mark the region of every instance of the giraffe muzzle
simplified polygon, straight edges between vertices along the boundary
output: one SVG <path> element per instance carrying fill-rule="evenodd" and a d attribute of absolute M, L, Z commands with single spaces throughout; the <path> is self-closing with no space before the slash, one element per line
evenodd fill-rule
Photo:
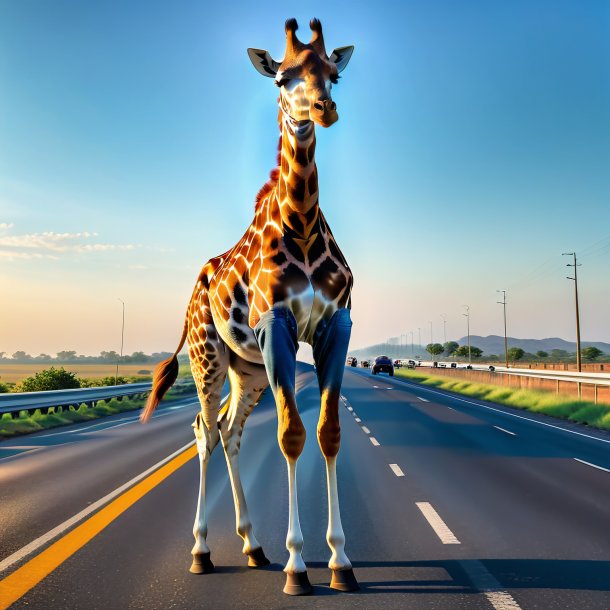
<path fill-rule="evenodd" d="M 313 105 L 310 109 L 310 115 L 312 120 L 323 127 L 328 127 L 336 122 L 339 118 L 336 109 L 336 105 L 332 99 L 327 99 L 323 100 L 319 100 L 313 104 Z"/>

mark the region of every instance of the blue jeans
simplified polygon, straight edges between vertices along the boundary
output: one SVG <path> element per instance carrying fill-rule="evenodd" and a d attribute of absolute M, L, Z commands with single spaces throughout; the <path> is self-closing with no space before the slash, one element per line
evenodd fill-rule
<path fill-rule="evenodd" d="M 294 392 L 295 385 L 296 353 L 298 349 L 297 323 L 291 311 L 282 305 L 271 309 L 264 313 L 255 327 L 254 332 L 261 350 L 272 390 L 276 394 L 278 388 Z M 313 351 L 320 389 L 334 389 L 338 390 L 341 386 L 352 324 L 349 309 L 338 309 L 329 320 L 320 322 L 314 334 Z"/>

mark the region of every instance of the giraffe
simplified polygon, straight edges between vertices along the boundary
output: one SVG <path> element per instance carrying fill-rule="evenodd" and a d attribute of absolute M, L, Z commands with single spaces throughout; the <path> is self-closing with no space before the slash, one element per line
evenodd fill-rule
<path fill-rule="evenodd" d="M 178 375 L 177 354 L 188 339 L 189 356 L 201 407 L 193 424 L 200 461 L 200 491 L 193 533 L 195 538 L 191 573 L 206 573 L 214 569 L 206 539 L 205 485 L 208 459 L 219 441 L 223 445 L 235 504 L 236 528 L 250 567 L 260 567 L 270 564 L 253 532 L 238 469 L 240 442 L 245 422 L 264 391 L 270 385 L 276 403 L 278 420 L 277 440 L 287 463 L 289 486 L 289 523 L 286 544 L 289 555 L 284 592 L 290 595 L 304 595 L 313 592 L 302 556 L 303 539 L 298 516 L 296 465 L 304 445 L 306 433 L 297 408 L 295 393 L 296 354 L 299 340 L 312 345 L 321 399 L 317 439 L 326 464 L 328 496 L 328 519 L 327 540 L 330 550 L 331 587 L 348 592 L 359 588 L 345 549 L 345 537 L 341 523 L 337 485 L 336 460 L 340 445 L 339 402 L 345 359 L 351 331 L 351 305 L 352 273 L 335 240 L 318 203 L 318 178 L 315 160 L 315 124 L 327 128 L 339 119 L 330 91 L 351 58 L 353 46 L 340 47 L 327 56 L 320 20 L 311 19 L 312 40 L 306 44 L 298 39 L 296 19 L 288 19 L 285 24 L 286 48 L 283 62 L 276 62 L 266 50 L 248 48 L 248 56 L 258 72 L 273 79 L 279 89 L 278 118 L 280 129 L 278 165 L 256 197 L 254 219 L 239 242 L 229 251 L 208 261 L 201 270 L 189 303 L 183 332 L 176 354 L 156 367 L 150 396 L 140 418 L 146 422 Z M 228 375 L 231 390 L 226 400 L 221 401 L 221 389 Z"/>

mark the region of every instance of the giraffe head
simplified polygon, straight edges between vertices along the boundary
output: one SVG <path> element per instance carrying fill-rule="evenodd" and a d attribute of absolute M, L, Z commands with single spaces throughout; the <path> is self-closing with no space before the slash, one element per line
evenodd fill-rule
<path fill-rule="evenodd" d="M 286 24 L 286 52 L 282 62 L 275 62 L 266 50 L 248 48 L 248 54 L 255 68 L 263 75 L 274 79 L 275 83 L 280 89 L 279 103 L 282 110 L 296 121 L 312 121 L 326 128 L 338 120 L 336 106 L 331 96 L 332 83 L 337 83 L 340 74 L 350 60 L 354 47 L 348 46 L 335 49 L 329 57 L 326 52 L 320 20 L 316 19 L 311 20 L 312 39 L 306 45 L 296 37 L 297 23 L 295 19 L 287 19 Z"/>

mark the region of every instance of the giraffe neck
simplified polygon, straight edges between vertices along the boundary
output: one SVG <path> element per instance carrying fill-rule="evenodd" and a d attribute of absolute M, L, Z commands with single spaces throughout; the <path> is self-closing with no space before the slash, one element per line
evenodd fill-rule
<path fill-rule="evenodd" d="M 318 217 L 318 184 L 317 169 L 315 163 L 315 130 L 313 121 L 295 121 L 284 111 L 280 111 L 281 144 L 280 159 L 280 169 L 277 188 L 278 199 L 282 223 L 285 229 L 299 237 L 309 238 L 317 225 Z"/>

